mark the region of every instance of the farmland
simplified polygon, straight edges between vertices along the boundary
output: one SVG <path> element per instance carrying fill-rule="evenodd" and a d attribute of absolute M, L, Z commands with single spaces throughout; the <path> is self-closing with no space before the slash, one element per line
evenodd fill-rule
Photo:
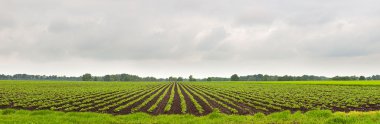
<path fill-rule="evenodd" d="M 81 82 L 59 81 L 0 81 L 0 108 L 4 109 L 8 108 L 32 110 L 50 110 L 68 112 L 89 112 L 106 113 L 116 115 L 122 115 L 140 112 L 148 113 L 152 115 L 169 114 L 191 114 L 197 116 L 202 116 L 217 111 L 227 114 L 242 115 L 252 115 L 258 113 L 268 114 L 287 110 L 291 112 L 305 112 L 316 109 L 323 109 L 346 112 L 351 111 L 371 111 L 380 110 L 380 81 L 325 81 L 319 82 L 313 81 L 305 82 Z"/>

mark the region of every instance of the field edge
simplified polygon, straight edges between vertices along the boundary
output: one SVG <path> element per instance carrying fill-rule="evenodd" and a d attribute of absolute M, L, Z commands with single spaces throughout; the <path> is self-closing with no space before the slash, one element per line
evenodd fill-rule
<path fill-rule="evenodd" d="M 204 123 L 212 123 L 216 124 L 223 123 L 272 123 L 334 123 L 380 123 L 380 111 L 359 112 L 353 111 L 348 113 L 340 112 L 333 112 L 329 110 L 312 110 L 305 113 L 298 112 L 292 113 L 289 111 L 278 112 L 267 115 L 260 113 L 253 115 L 228 115 L 215 111 L 205 116 L 196 116 L 187 114 L 183 115 L 179 115 L 175 114 L 171 115 L 159 115 L 155 116 L 145 113 L 140 112 L 126 115 L 115 115 L 90 112 L 65 112 L 46 110 L 32 110 L 34 111 L 27 110 L 5 109 L 0 109 L 0 123 L 10 123 L 14 124 L 27 122 L 28 123 L 111 123 L 115 124 L 134 123 L 197 123 L 195 124 Z"/>

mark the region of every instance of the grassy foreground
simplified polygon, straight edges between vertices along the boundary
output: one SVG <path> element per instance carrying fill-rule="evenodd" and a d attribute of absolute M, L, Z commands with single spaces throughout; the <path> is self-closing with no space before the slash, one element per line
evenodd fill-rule
<path fill-rule="evenodd" d="M 191 115 L 165 115 L 153 116 L 143 113 L 137 113 L 126 115 L 121 115 L 115 116 L 108 114 L 104 114 L 85 112 L 61 112 L 45 110 L 33 111 L 8 109 L 0 110 L 0 123 L 4 124 L 33 123 L 42 124 L 51 123 L 57 123 L 61 124 L 66 123 L 95 124 L 99 123 L 104 124 L 114 124 L 137 123 L 171 123 L 198 124 L 202 123 L 207 124 L 236 123 L 242 124 L 247 123 L 261 124 L 262 123 L 293 123 L 319 124 L 323 123 L 332 124 L 380 124 L 380 111 L 364 112 L 355 112 L 345 113 L 339 112 L 333 113 L 328 110 L 315 110 L 304 113 L 297 112 L 292 114 L 288 111 L 287 111 L 265 115 L 260 113 L 253 115 L 227 115 L 216 112 L 214 112 L 208 115 L 198 117 Z"/>

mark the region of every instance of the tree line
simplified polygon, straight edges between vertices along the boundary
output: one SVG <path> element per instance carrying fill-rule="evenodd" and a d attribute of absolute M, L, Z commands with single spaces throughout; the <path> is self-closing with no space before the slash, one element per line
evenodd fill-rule
<path fill-rule="evenodd" d="M 221 77 L 209 77 L 201 80 L 204 81 L 318 81 L 329 80 L 340 81 L 359 80 L 380 80 L 380 75 L 375 75 L 367 77 L 363 76 L 338 76 L 332 77 L 320 76 L 308 75 L 296 76 L 286 75 L 282 76 L 272 75 L 267 75 L 261 74 L 242 76 L 238 76 L 236 73 L 229 78 Z"/>
<path fill-rule="evenodd" d="M 126 74 L 125 73 L 121 74 L 117 74 L 101 76 L 92 76 L 91 74 L 87 73 L 80 77 L 82 81 L 165 81 L 165 79 L 158 79 L 154 77 L 140 77 L 136 75 Z"/>
<path fill-rule="evenodd" d="M 0 80 L 61 80 L 74 81 L 78 81 L 82 79 L 79 77 L 68 77 L 64 76 L 50 75 L 34 75 L 24 74 L 20 74 L 8 75 L 0 74 Z"/>
<path fill-rule="evenodd" d="M 375 75 L 366 77 L 364 76 L 340 76 L 330 77 L 320 76 L 308 75 L 296 76 L 286 75 L 282 76 L 272 75 L 257 74 L 253 75 L 239 76 L 236 74 L 230 76 L 232 77 L 218 77 L 198 78 L 198 79 L 191 75 L 187 78 L 181 77 L 174 77 L 172 76 L 167 78 L 141 77 L 136 75 L 128 74 L 122 73 L 124 74 L 116 74 L 100 76 L 94 76 L 89 73 L 87 73 L 81 76 L 72 76 L 66 77 L 68 76 L 46 75 L 38 75 L 20 74 L 8 75 L 0 74 L 0 80 L 55 80 L 78 81 L 308 81 L 331 80 L 341 81 L 358 80 L 380 80 L 380 75 Z"/>

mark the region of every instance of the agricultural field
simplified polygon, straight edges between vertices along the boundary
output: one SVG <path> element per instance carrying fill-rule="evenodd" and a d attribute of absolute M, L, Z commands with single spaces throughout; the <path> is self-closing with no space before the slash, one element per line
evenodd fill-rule
<path fill-rule="evenodd" d="M 38 110 L 50 110 L 68 112 L 89 112 L 106 113 L 116 115 L 123 115 L 140 112 L 148 113 L 152 115 L 171 114 L 191 114 L 197 116 L 207 115 L 216 111 L 227 114 L 240 115 L 253 115 L 257 113 L 270 114 L 275 112 L 288 111 L 293 113 L 298 111 L 303 112 L 316 109 L 347 112 L 352 111 L 373 111 L 380 110 L 380 81 L 330 81 L 270 82 L 81 82 L 59 81 L 0 81 L 0 109 L 5 109 L 10 108 L 15 109 Z"/>

